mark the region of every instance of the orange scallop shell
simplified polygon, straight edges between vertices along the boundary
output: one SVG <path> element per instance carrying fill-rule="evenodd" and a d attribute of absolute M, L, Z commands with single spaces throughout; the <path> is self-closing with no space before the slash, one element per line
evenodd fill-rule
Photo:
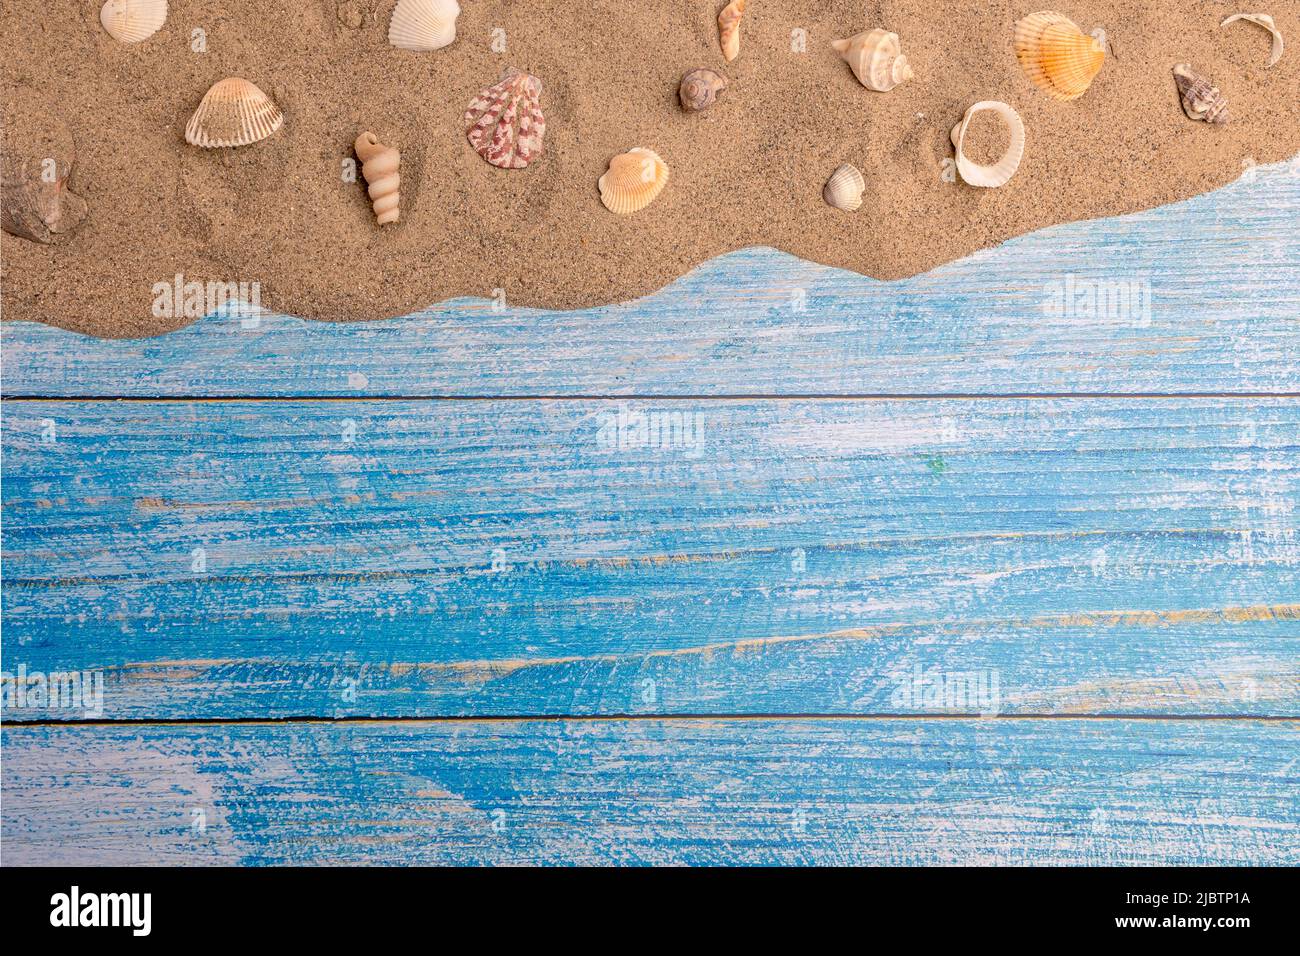
<path fill-rule="evenodd" d="M 1061 14 L 1049 10 L 1030 15 L 1017 22 L 1014 37 L 1015 52 L 1022 68 L 1032 82 L 1054 99 L 1066 101 L 1075 99 L 1087 91 L 1093 79 L 1101 69 L 1105 58 L 1104 48 L 1096 38 L 1084 34 L 1077 25 Z"/>
<path fill-rule="evenodd" d="M 609 210 L 617 214 L 630 214 L 643 208 L 659 195 L 668 181 L 670 170 L 658 154 L 649 149 L 639 147 L 611 158 L 607 172 L 600 177 L 598 185 L 602 201 Z"/>

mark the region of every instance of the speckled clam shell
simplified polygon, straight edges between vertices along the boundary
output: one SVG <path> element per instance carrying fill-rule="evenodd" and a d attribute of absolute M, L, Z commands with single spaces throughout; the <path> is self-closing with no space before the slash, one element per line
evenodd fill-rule
<path fill-rule="evenodd" d="M 888 92 L 913 76 L 913 71 L 906 56 L 901 51 L 901 43 L 897 34 L 881 29 L 874 29 L 844 39 L 833 41 L 832 46 L 849 65 L 861 84 L 869 89 L 880 92 Z"/>
<path fill-rule="evenodd" d="M 612 212 L 619 214 L 629 214 L 643 209 L 661 193 L 669 178 L 669 169 L 660 156 L 652 150 L 639 147 L 611 158 L 608 170 L 597 182 L 603 204 Z"/>
<path fill-rule="evenodd" d="M 415 51 L 432 51 L 449 45 L 456 39 L 456 21 L 461 12 L 457 0 L 398 0 L 391 17 L 388 34 L 389 43 L 396 48 Z"/>
<path fill-rule="evenodd" d="M 1178 64 L 1173 71 L 1182 106 L 1186 115 L 1191 119 L 1219 125 L 1225 124 L 1230 120 L 1227 101 L 1218 88 L 1202 77 L 1196 74 L 1188 64 Z"/>
<path fill-rule="evenodd" d="M 956 167 L 963 181 L 970 185 L 985 188 L 996 188 L 1006 184 L 1015 174 L 1022 159 L 1026 140 L 1023 122 L 1017 112 L 1008 104 L 997 101 L 982 101 L 976 103 L 967 110 L 962 120 L 952 129 L 951 138 L 956 151 Z M 1005 153 L 997 163 L 987 166 L 977 164 L 965 157 L 963 150 L 966 130 L 974 115 L 985 110 L 994 112 L 1003 118 L 1010 130 L 1011 138 Z"/>
<path fill-rule="evenodd" d="M 237 147 L 252 144 L 268 137 L 281 128 L 284 118 L 279 108 L 261 89 L 246 79 L 235 77 L 221 80 L 209 89 L 187 125 L 185 137 L 190 144 L 204 148 Z"/>
<path fill-rule="evenodd" d="M 688 112 L 694 112 L 706 109 L 714 103 L 719 95 L 728 85 L 725 77 L 713 70 L 704 67 L 691 70 L 684 74 L 679 86 L 679 98 L 683 109 Z"/>
<path fill-rule="evenodd" d="M 501 81 L 481 91 L 470 103 L 464 115 L 467 139 L 476 151 L 490 164 L 502 168 L 524 168 L 541 155 L 546 124 L 540 105 L 542 81 L 534 76 L 509 67 Z"/>
<path fill-rule="evenodd" d="M 850 212 L 857 210 L 863 204 L 862 196 L 865 189 L 865 181 L 863 175 L 855 166 L 846 163 L 839 166 L 832 175 L 823 188 L 823 199 L 829 205 L 835 208 Z"/>
<path fill-rule="evenodd" d="M 100 9 L 100 22 L 104 29 L 115 39 L 124 43 L 137 43 L 149 38 L 163 26 L 168 12 L 167 0 L 107 0 Z"/>
<path fill-rule="evenodd" d="M 719 12 L 718 19 L 720 48 L 724 58 L 728 62 L 735 60 L 739 54 L 740 48 L 740 24 L 745 8 L 746 0 L 732 0 Z"/>
<path fill-rule="evenodd" d="M 1240 13 L 1228 17 L 1221 22 L 1221 28 L 1239 21 L 1243 21 L 1255 24 L 1265 29 L 1272 35 L 1272 45 L 1270 58 L 1266 64 L 1266 68 L 1270 68 L 1280 61 L 1284 53 L 1284 38 L 1271 16 L 1263 13 Z"/>
<path fill-rule="evenodd" d="M 1084 94 L 1104 64 L 1105 52 L 1103 43 L 1096 37 L 1085 34 L 1069 18 L 1053 11 L 1042 11 L 1028 16 L 1017 22 L 1014 33 L 1014 45 L 1017 58 L 1026 76 L 1040 89 L 1052 98 L 1063 101 L 1073 100 Z"/>

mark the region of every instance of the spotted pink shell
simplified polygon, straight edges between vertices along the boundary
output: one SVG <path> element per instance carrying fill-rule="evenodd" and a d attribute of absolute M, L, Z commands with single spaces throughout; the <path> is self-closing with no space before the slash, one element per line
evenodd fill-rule
<path fill-rule="evenodd" d="M 470 103 L 464 115 L 468 141 L 487 162 L 500 168 L 524 168 L 542 154 L 545 120 L 540 107 L 541 81 L 535 76 L 509 68 L 499 83 L 483 90 Z"/>

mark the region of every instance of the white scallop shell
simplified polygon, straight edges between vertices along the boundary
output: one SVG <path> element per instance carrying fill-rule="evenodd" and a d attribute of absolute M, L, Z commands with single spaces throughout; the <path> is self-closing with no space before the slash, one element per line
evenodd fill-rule
<path fill-rule="evenodd" d="M 461 12 L 457 0 L 399 0 L 391 17 L 388 38 L 391 45 L 401 49 L 420 51 L 436 50 L 453 42 L 456 37 L 456 20 Z"/>
<path fill-rule="evenodd" d="M 1272 43 L 1271 56 L 1265 68 L 1270 68 L 1280 61 L 1284 52 L 1284 41 L 1283 36 L 1270 15 L 1261 13 L 1242 13 L 1228 17 L 1221 22 L 1221 28 L 1237 21 L 1245 21 L 1253 23 L 1267 29 L 1272 36 Z"/>
<path fill-rule="evenodd" d="M 1008 104 L 997 101 L 980 101 L 969 108 L 961 121 L 952 129 L 951 138 L 956 150 L 956 167 L 963 180 L 971 186 L 994 188 L 1002 186 L 1014 176 L 1021 162 L 1025 145 L 1025 132 L 1023 123 L 1017 112 Z M 1011 140 L 1003 157 L 990 167 L 977 164 L 966 158 L 963 153 L 964 138 L 967 127 L 974 115 L 985 110 L 994 112 L 1002 117 L 1011 131 Z"/>
<path fill-rule="evenodd" d="M 107 0 L 100 9 L 100 20 L 103 28 L 118 41 L 125 43 L 134 43 L 142 41 L 156 33 L 165 22 L 168 11 L 167 0 Z"/>
<path fill-rule="evenodd" d="M 823 199 L 829 205 L 835 208 L 850 212 L 857 210 L 863 204 L 862 195 L 865 189 L 865 181 L 863 175 L 855 166 L 846 163 L 837 168 L 823 188 Z"/>

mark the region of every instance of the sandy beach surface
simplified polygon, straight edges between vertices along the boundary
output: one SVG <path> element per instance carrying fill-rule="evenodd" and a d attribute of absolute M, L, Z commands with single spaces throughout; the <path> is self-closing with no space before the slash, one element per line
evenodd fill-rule
<path fill-rule="evenodd" d="M 1300 148 L 1300 1 L 1270 0 L 1248 7 L 1182 0 L 1071 2 L 1055 8 L 1084 28 L 1105 28 L 1113 53 L 1084 97 L 1062 104 L 1035 89 L 1019 68 L 1012 47 L 1013 24 L 1041 6 L 1004 0 L 900 0 L 865 4 L 822 0 L 748 0 L 739 59 L 727 65 L 718 50 L 717 0 L 464 0 L 455 43 L 420 54 L 391 48 L 386 39 L 393 0 L 173 0 L 164 29 L 142 44 L 122 45 L 102 30 L 98 2 L 2 0 L 4 148 L 76 150 L 70 186 L 89 206 L 80 230 L 51 246 L 3 235 L 3 315 L 106 336 L 152 335 L 194 321 L 184 314 L 155 315 L 156 283 L 174 280 L 258 283 L 263 307 L 311 318 L 357 320 L 404 314 L 455 296 L 501 297 L 517 306 L 583 307 L 625 300 L 654 291 L 703 261 L 739 247 L 764 245 L 882 279 L 905 277 L 1046 225 L 1136 211 L 1193 196 L 1237 179 L 1247 167 L 1293 157 Z M 512 66 L 540 77 L 547 126 L 543 156 L 524 170 L 501 170 L 486 164 L 466 141 L 462 115 L 470 100 Z M 1024 162 L 1008 186 L 986 191 L 952 180 L 950 130 L 972 102 L 1003 99 L 1022 115 L 1028 136 Z M 284 128 L 261 144 L 205 151 L 184 142 L 185 125 L 207 88 L 227 75 L 257 83 L 285 112 Z M 397 226 L 377 227 L 363 186 L 343 176 L 355 137 L 366 128 L 402 151 L 402 217 Z M 651 147 L 670 165 L 671 181 L 649 208 L 615 217 L 601 205 L 596 183 L 613 155 L 636 146 Z M 874 26 L 898 32 L 916 76 L 888 94 L 865 90 L 829 43 Z M 1233 113 L 1226 127 L 1190 121 L 1180 108 L 1171 68 L 1186 61 L 1221 88 Z M 676 102 L 679 78 L 692 67 L 712 67 L 731 83 L 711 109 L 688 115 Z M 855 214 L 831 209 L 820 198 L 825 179 L 844 162 L 856 164 L 866 179 L 865 203 Z M 1245 10 L 1270 12 L 1292 48 L 1268 70 L 1269 35 L 1251 24 L 1218 25 L 1225 16 Z M 971 129 L 971 152 L 995 150 L 1001 128 L 984 123 Z"/>

